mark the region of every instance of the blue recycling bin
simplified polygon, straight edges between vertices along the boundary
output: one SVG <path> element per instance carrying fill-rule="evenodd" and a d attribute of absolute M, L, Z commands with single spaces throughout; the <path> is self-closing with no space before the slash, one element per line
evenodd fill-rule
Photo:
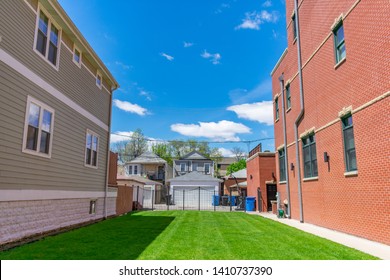
<path fill-rule="evenodd" d="M 230 199 L 230 205 L 232 206 L 236 206 L 236 196 L 231 196 Z"/>
<path fill-rule="evenodd" d="M 246 211 L 254 211 L 255 207 L 255 197 L 251 197 L 249 196 L 247 197 L 246 198 Z"/>
<path fill-rule="evenodd" d="M 213 195 L 212 206 L 219 206 L 219 195 Z"/>

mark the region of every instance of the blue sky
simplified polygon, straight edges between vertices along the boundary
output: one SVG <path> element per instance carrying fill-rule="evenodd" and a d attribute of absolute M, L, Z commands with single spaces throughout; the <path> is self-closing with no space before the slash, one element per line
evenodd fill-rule
<path fill-rule="evenodd" d="M 118 81 L 121 87 L 113 95 L 114 100 L 111 132 L 115 134 L 130 135 L 135 129 L 140 128 L 148 138 L 161 140 L 194 139 L 213 142 L 226 141 L 253 140 L 273 137 L 271 71 L 286 47 L 285 5 L 283 0 L 136 0 L 115 0 L 111 1 L 95 0 L 82 1 L 74 0 L 59 0 L 60 3 L 90 44 Z M 248 146 L 244 143 L 210 144 L 219 148 L 227 156 L 231 147 L 238 146 L 248 152 Z M 263 140 L 263 149 L 274 150 L 274 140 Z M 112 134 L 112 142 L 127 138 Z M 249 148 L 253 148 L 260 142 L 252 142 Z"/>

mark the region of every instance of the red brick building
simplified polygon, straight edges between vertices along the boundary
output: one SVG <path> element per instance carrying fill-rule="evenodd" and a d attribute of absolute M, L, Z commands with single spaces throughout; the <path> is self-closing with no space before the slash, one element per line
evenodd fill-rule
<path fill-rule="evenodd" d="M 247 195 L 250 196 L 256 197 L 256 210 L 265 211 L 271 211 L 272 209 L 271 201 L 276 199 L 275 195 L 277 190 L 276 188 L 275 165 L 275 154 L 270 152 L 261 152 L 259 149 L 257 152 L 255 147 L 255 152 L 249 154 L 249 158 L 247 160 Z"/>
<path fill-rule="evenodd" d="M 277 188 L 281 195 L 281 201 L 287 199 L 289 203 L 287 213 L 294 219 L 358 236 L 390 245 L 390 40 L 390 2 L 386 0 L 331 0 L 327 1 L 301 0 L 286 1 L 288 46 L 272 72 L 274 106 Z"/>

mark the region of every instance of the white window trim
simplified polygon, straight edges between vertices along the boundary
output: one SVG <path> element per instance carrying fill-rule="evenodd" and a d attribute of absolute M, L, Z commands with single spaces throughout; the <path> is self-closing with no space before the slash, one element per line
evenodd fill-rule
<path fill-rule="evenodd" d="M 52 143 L 54 134 L 54 124 L 55 110 L 43 103 L 30 96 L 27 96 L 26 110 L 25 115 L 24 130 L 23 137 L 22 152 L 25 153 L 29 154 L 46 158 L 51 158 L 52 147 Z M 27 136 L 28 128 L 29 112 L 30 104 L 33 103 L 37 105 L 42 109 L 40 111 L 39 126 L 38 134 L 37 139 L 38 137 L 37 151 L 31 150 L 26 148 Z M 49 153 L 47 154 L 39 152 L 39 147 L 40 142 L 42 117 L 41 115 L 43 112 L 42 108 L 43 109 L 47 111 L 48 111 L 52 114 L 51 127 L 50 136 Z"/>
<path fill-rule="evenodd" d="M 95 79 L 96 85 L 99 89 L 102 89 L 103 83 L 103 79 L 102 75 L 100 71 L 97 71 Z M 98 77 L 100 77 L 100 86 L 97 81 L 98 81 Z"/>
<path fill-rule="evenodd" d="M 77 48 L 75 44 L 74 43 L 73 50 L 72 59 L 75 64 L 80 68 L 81 68 L 82 62 L 82 53 L 78 47 Z M 80 55 L 79 57 L 79 61 L 78 63 L 75 59 L 75 54 L 76 50 L 78 51 Z"/>
<path fill-rule="evenodd" d="M 33 50 L 51 66 L 58 71 L 59 71 L 60 56 L 62 37 L 62 30 L 59 26 L 53 19 L 48 11 L 39 3 L 38 4 L 38 9 L 36 18 L 36 22 L 34 39 Z M 38 32 L 40 13 L 41 11 L 47 16 L 49 21 L 48 24 L 48 36 L 46 44 L 47 44 L 46 48 L 46 52 L 45 56 L 36 49 L 37 38 L 38 36 Z M 56 65 L 53 65 L 48 59 L 49 48 L 48 47 L 50 43 L 50 38 L 51 24 L 53 24 L 58 30 L 58 45 L 57 50 Z"/>
<path fill-rule="evenodd" d="M 85 142 L 84 144 L 85 148 L 84 157 L 84 166 L 89 168 L 98 169 L 99 161 L 99 153 L 100 137 L 98 134 L 88 129 L 86 131 L 85 138 Z M 87 140 L 88 134 L 91 134 L 92 136 L 92 142 L 93 140 L 93 136 L 96 136 L 98 140 L 97 148 L 96 153 L 97 151 L 96 166 L 92 165 L 92 157 L 91 160 L 91 164 L 87 164 L 86 162 L 87 154 Z"/>

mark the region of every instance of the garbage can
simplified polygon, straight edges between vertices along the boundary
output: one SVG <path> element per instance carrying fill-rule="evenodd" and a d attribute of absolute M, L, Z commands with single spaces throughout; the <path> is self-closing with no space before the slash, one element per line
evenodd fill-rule
<path fill-rule="evenodd" d="M 255 207 L 255 197 L 251 197 L 249 196 L 247 197 L 246 198 L 246 211 L 254 211 Z"/>
<path fill-rule="evenodd" d="M 236 196 L 231 196 L 230 199 L 230 205 L 232 206 L 236 206 Z"/>
<path fill-rule="evenodd" d="M 213 195 L 212 206 L 219 206 L 219 195 Z"/>
<path fill-rule="evenodd" d="M 284 210 L 283 209 L 279 209 L 278 212 L 278 218 L 284 218 Z"/>

